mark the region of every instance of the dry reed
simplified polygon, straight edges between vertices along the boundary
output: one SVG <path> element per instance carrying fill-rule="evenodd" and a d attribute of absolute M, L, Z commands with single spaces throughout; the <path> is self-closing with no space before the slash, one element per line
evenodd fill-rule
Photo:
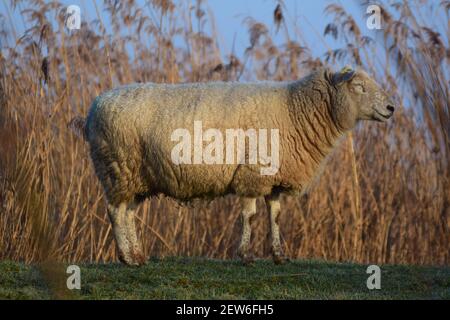
<path fill-rule="evenodd" d="M 305 198 L 285 198 L 280 224 L 287 253 L 292 258 L 317 258 L 382 263 L 449 264 L 450 194 L 449 19 L 450 1 L 441 1 L 444 22 L 437 27 L 426 17 L 426 4 L 416 3 L 419 9 L 411 10 L 408 1 L 382 6 L 384 29 L 378 32 L 377 42 L 363 35 L 357 23 L 340 5 L 332 4 L 325 9 L 333 17 L 324 34 L 339 39 L 344 47 L 328 51 L 323 62 L 312 55 L 300 31 L 290 21 L 281 1 L 274 11 L 275 29 L 249 18 L 244 23 L 249 29 L 250 43 L 243 57 L 220 50 L 213 15 L 202 1 L 197 1 L 193 10 L 167 0 L 155 0 L 141 7 L 134 1 L 104 1 L 95 20 L 83 23 L 80 31 L 70 33 L 64 27 L 64 7 L 57 1 L 15 1 L 4 8 L 20 10 L 28 29 L 24 35 L 17 35 L 10 11 L 2 19 L 0 69 L 0 258 L 32 262 L 51 258 L 63 261 L 112 261 L 117 258 L 102 192 L 89 159 L 86 145 L 67 130 L 67 124 L 73 116 L 85 115 L 92 99 L 101 92 L 116 85 L 133 82 L 178 82 L 262 79 L 284 80 L 298 78 L 324 63 L 331 65 L 349 63 L 362 66 L 380 81 L 401 106 L 388 125 L 364 123 L 333 154 L 322 177 Z M 148 256 L 184 255 L 232 259 L 239 240 L 239 207 L 235 198 L 230 196 L 193 208 L 178 207 L 171 199 L 156 198 L 146 202 L 138 211 L 138 230 Z M 254 222 L 253 250 L 261 257 L 268 256 L 266 212 L 261 200 L 258 205 L 259 213 Z M 105 30 L 100 10 L 106 10 L 112 31 Z M 285 32 L 282 44 L 275 43 L 274 32 Z"/>

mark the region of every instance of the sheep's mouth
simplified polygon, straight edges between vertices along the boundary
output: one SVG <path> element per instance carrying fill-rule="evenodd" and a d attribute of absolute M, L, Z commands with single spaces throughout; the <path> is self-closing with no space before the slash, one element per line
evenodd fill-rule
<path fill-rule="evenodd" d="M 392 112 L 387 114 L 384 114 L 376 110 L 375 109 L 375 114 L 373 115 L 373 119 L 380 122 L 383 122 L 389 119 L 393 114 Z"/>

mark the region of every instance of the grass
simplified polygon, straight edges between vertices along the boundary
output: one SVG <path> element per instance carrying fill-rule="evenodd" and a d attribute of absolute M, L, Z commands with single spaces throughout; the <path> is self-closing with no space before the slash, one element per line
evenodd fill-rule
<path fill-rule="evenodd" d="M 81 289 L 70 297 L 77 299 L 450 299 L 450 267 L 436 267 L 397 265 L 381 265 L 381 290 L 367 290 L 366 281 L 369 276 L 366 272 L 367 265 L 347 263 L 337 263 L 313 260 L 295 260 L 281 266 L 276 266 L 269 260 L 259 260 L 252 266 L 244 266 L 233 260 L 216 260 L 197 258 L 167 258 L 163 259 L 151 259 L 146 266 L 139 268 L 126 267 L 120 264 L 81 264 Z M 37 266 L 8 261 L 0 263 L 0 299 L 51 299 L 53 295 Z M 65 273 L 65 265 L 60 270 Z"/>

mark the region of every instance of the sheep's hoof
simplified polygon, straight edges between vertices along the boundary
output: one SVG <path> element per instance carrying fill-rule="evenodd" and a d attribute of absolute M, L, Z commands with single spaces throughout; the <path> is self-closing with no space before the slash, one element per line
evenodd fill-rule
<path fill-rule="evenodd" d="M 119 258 L 119 260 L 123 263 L 128 266 L 137 267 L 141 266 L 146 264 L 146 263 L 145 259 L 138 260 L 124 259 Z"/>
<path fill-rule="evenodd" d="M 255 261 L 255 257 L 252 255 L 248 255 L 246 256 L 241 258 L 241 260 L 244 266 L 247 266 L 252 265 Z"/>
<path fill-rule="evenodd" d="M 290 261 L 289 258 L 282 255 L 273 255 L 273 262 L 277 265 L 281 265 L 286 263 Z"/>
<path fill-rule="evenodd" d="M 134 256 L 134 261 L 136 266 L 141 266 L 146 264 L 146 260 L 145 256 L 141 253 L 136 253 L 132 256 Z"/>
<path fill-rule="evenodd" d="M 255 261 L 255 260 L 254 256 L 250 255 L 246 255 L 248 256 L 242 257 L 240 258 L 242 263 L 244 266 L 248 266 L 252 265 Z"/>
<path fill-rule="evenodd" d="M 133 252 L 128 255 L 125 255 L 121 253 L 119 253 L 119 261 L 123 263 L 128 266 L 141 266 L 146 264 L 146 260 L 143 254 L 139 253 L 135 253 Z"/>
<path fill-rule="evenodd" d="M 243 265 L 247 266 L 253 264 L 255 261 L 255 257 L 251 254 L 242 252 L 241 250 L 238 250 L 238 256 L 241 260 L 243 264 Z"/>

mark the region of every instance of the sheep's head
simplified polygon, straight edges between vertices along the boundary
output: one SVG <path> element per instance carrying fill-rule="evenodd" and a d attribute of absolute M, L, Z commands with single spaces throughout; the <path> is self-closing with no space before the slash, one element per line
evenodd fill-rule
<path fill-rule="evenodd" d="M 361 70 L 356 71 L 348 67 L 344 67 L 341 71 L 332 74 L 331 81 L 337 92 L 335 109 L 337 120 L 345 127 L 351 128 L 359 120 L 373 120 L 383 122 L 390 118 L 393 114 L 395 108 L 393 103 L 381 87 L 365 72 Z"/>

